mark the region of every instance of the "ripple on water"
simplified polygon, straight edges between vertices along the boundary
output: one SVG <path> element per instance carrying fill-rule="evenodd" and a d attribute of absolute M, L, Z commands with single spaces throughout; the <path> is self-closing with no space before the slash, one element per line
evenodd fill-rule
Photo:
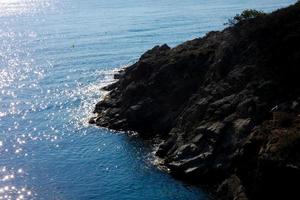
<path fill-rule="evenodd" d="M 0 8 L 1 12 L 0 13 L 0 17 L 16 16 L 29 15 L 33 15 L 39 12 L 45 11 L 43 10 L 47 8 L 49 9 L 53 8 L 53 4 L 56 0 L 0 0 Z"/>
<path fill-rule="evenodd" d="M 13 200 L 30 199 L 34 199 L 34 195 L 31 190 L 25 187 L 19 187 L 14 184 L 15 180 L 25 175 L 22 168 L 15 169 L 13 168 L 8 168 L 5 166 L 0 166 L 0 199 Z"/>
<path fill-rule="evenodd" d="M 46 141 L 53 144 L 53 148 L 60 148 L 58 143 L 64 136 L 63 129 L 70 134 L 74 134 L 74 130 L 79 130 L 88 126 L 87 122 L 92 112 L 94 106 L 98 99 L 106 94 L 99 89 L 104 86 L 113 82 L 113 76 L 116 70 L 112 70 L 98 70 L 93 75 L 101 78 L 97 81 L 92 83 L 82 83 L 76 80 L 71 84 L 64 85 L 63 87 L 56 85 L 47 89 L 41 88 L 40 81 L 48 77 L 43 75 L 41 79 L 36 79 L 32 77 L 27 77 L 36 81 L 35 94 L 32 99 L 22 95 L 23 92 L 27 93 L 31 89 L 29 85 L 24 86 L 23 90 L 18 90 L 15 96 L 11 95 L 6 97 L 7 102 L 10 102 L 9 106 L 3 111 L 0 120 L 4 119 L 6 130 L 0 130 L 0 154 L 8 159 L 9 158 L 15 162 L 19 159 L 30 159 L 35 156 L 33 151 L 28 148 L 28 143 L 39 143 Z M 33 188 L 26 187 L 26 180 L 28 175 L 25 170 L 21 168 L 17 169 L 15 167 L 1 166 L 0 162 L 0 199 L 32 199 L 35 197 Z M 81 131 L 80 134 L 85 134 L 85 131 Z M 43 121 L 37 120 L 38 119 L 43 119 Z M 12 88 L 12 84 L 8 87 Z M 60 123 L 57 125 L 58 119 Z M 16 182 L 19 184 L 14 184 Z"/>

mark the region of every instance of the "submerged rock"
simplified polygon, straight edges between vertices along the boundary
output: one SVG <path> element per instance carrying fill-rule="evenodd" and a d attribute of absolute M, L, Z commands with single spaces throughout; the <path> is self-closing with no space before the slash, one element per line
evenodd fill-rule
<path fill-rule="evenodd" d="M 125 130 L 136 131 L 143 137 L 160 137 L 163 141 L 159 146 L 156 155 L 162 159 L 173 175 L 192 181 L 210 185 L 217 189 L 218 199 L 288 199 L 294 195 L 300 199 L 296 184 L 300 177 L 300 134 L 299 130 L 300 62 L 300 3 L 270 14 L 243 21 L 220 32 L 210 32 L 205 37 L 192 40 L 171 49 L 168 45 L 157 46 L 143 54 L 139 61 L 121 71 L 116 77 L 118 81 L 104 88 L 110 91 L 104 100 L 97 104 L 94 111 L 98 116 L 90 120 L 91 123 L 117 130 Z M 290 117 L 288 123 L 274 123 L 272 107 L 281 107 L 280 111 Z"/>

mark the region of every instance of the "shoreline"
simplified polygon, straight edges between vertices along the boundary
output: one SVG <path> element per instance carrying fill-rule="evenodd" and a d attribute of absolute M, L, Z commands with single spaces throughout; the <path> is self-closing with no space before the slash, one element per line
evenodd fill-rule
<path fill-rule="evenodd" d="M 99 116 L 91 119 L 90 123 L 116 130 L 135 131 L 143 138 L 154 138 L 159 137 L 162 141 L 158 148 L 156 154 L 163 162 L 173 176 L 193 182 L 211 186 L 219 199 L 260 199 L 286 197 L 298 194 L 292 180 L 300 179 L 300 156 L 296 153 L 300 146 L 300 136 L 298 130 L 300 126 L 300 84 L 298 79 L 300 58 L 300 50 L 297 44 L 300 39 L 300 29 L 295 24 L 300 24 L 300 2 L 290 6 L 271 13 L 242 21 L 221 31 L 209 32 L 205 37 L 191 40 L 172 48 L 166 45 L 157 46 L 143 54 L 139 60 L 118 73 L 116 82 L 103 88 L 109 91 L 108 95 L 96 105 L 94 112 Z"/>

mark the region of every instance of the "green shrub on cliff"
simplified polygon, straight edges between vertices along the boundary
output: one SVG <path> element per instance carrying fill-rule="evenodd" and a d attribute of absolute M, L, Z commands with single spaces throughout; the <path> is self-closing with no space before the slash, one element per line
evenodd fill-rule
<path fill-rule="evenodd" d="M 267 14 L 262 11 L 258 11 L 254 9 L 246 9 L 248 10 L 244 10 L 241 14 L 238 14 L 231 19 L 229 19 L 227 24 L 231 25 L 231 26 L 236 24 L 242 21 L 243 21 L 254 18 L 259 17 L 266 15 Z"/>

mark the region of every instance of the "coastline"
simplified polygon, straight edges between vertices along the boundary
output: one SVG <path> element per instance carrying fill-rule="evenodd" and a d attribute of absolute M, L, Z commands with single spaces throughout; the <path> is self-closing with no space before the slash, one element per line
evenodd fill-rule
<path fill-rule="evenodd" d="M 209 32 L 205 37 L 192 40 L 171 49 L 168 45 L 157 46 L 143 54 L 137 62 L 121 71 L 115 76 L 118 81 L 104 88 L 109 91 L 108 95 L 96 105 L 95 112 L 99 115 L 89 121 L 96 125 L 122 131 L 137 131 L 141 137 L 150 138 L 160 137 L 163 142 L 159 146 L 156 154 L 170 171 L 172 175 L 192 182 L 212 185 L 219 199 L 258 199 L 291 197 L 298 193 L 292 183 L 298 179 L 300 174 L 299 156 L 297 152 L 300 143 L 299 130 L 300 94 L 299 81 L 297 77 L 299 70 L 297 66 L 300 60 L 298 43 L 300 38 L 299 29 L 296 25 L 300 23 L 300 2 L 287 8 L 281 9 L 270 14 L 241 22 L 222 31 Z"/>

